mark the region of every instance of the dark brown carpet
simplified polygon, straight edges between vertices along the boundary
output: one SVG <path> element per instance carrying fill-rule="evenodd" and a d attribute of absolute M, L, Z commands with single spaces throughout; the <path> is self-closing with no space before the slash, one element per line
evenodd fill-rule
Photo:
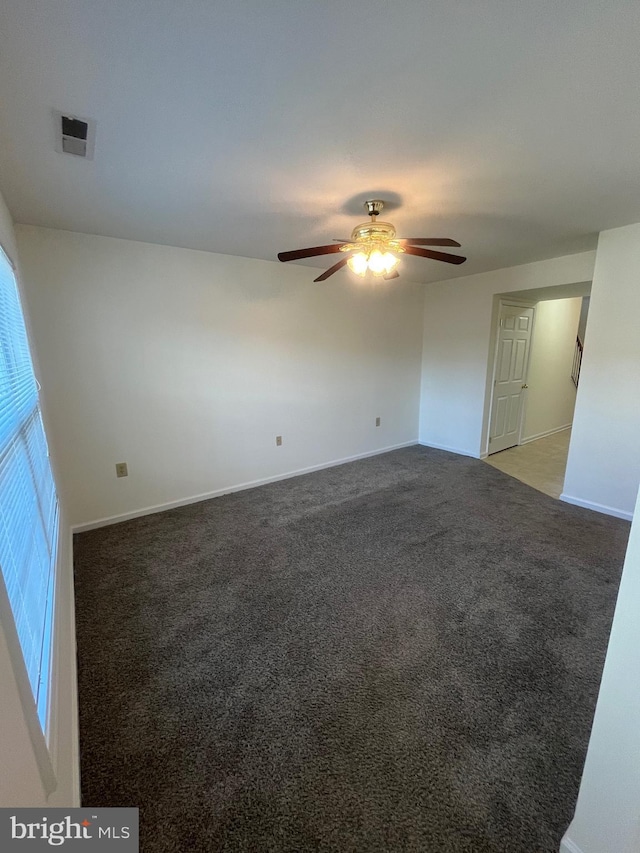
<path fill-rule="evenodd" d="M 628 523 L 555 501 L 479 461 L 429 449 L 415 447 L 79 535 L 75 542 L 83 801 L 90 806 L 139 806 L 143 853 L 166 851 L 427 851 L 431 853 L 555 853 L 574 810 L 629 528 Z"/>

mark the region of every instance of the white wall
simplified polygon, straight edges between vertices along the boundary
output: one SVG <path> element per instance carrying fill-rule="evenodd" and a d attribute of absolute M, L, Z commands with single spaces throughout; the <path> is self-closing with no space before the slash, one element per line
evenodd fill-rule
<path fill-rule="evenodd" d="M 294 471 L 417 441 L 422 338 L 423 287 L 404 283 L 380 283 L 373 287 L 342 273 L 322 284 L 312 283 L 317 272 L 310 268 L 19 225 L 17 233 L 29 306 L 42 363 L 42 385 L 50 416 L 52 440 L 60 460 L 61 485 L 73 525 L 83 524 L 279 476 Z M 115 462 L 127 461 L 130 476 L 116 480 Z M 275 435 L 283 435 L 283 447 L 275 447 Z"/>
<path fill-rule="evenodd" d="M 527 378 L 526 404 L 522 434 L 522 442 L 544 436 L 571 425 L 576 399 L 576 389 L 571 377 L 582 298 L 576 298 L 542 301 L 537 303 Z"/>
<path fill-rule="evenodd" d="M 574 819 L 567 832 L 561 849 L 566 853 L 638 853 L 640 846 L 640 622 L 638 615 L 640 609 L 640 496 L 636 506 L 592 731 Z"/>
<path fill-rule="evenodd" d="M 590 281 L 596 253 L 587 252 L 437 283 L 425 286 L 423 362 L 420 413 L 420 442 L 432 446 L 441 447 L 472 456 L 479 456 L 484 449 L 487 424 L 485 413 L 490 387 L 488 376 L 489 365 L 493 361 L 492 334 L 497 294 Z"/>
<path fill-rule="evenodd" d="M 61 528 L 57 572 L 56 607 L 54 626 L 54 637 L 51 733 L 49 755 L 54 775 L 55 790 L 47 796 L 41 768 L 44 764 L 37 761 L 37 749 L 44 746 L 39 730 L 35 706 L 22 679 L 22 697 L 20 688 L 21 672 L 15 661 L 8 648 L 12 635 L 11 625 L 0 622 L 0 806 L 70 806 L 79 804 L 78 742 L 71 538 L 64 503 L 61 507 Z M 0 243 L 15 265 L 18 259 L 12 219 L 0 195 Z M 36 372 L 38 371 L 37 356 L 35 351 Z M 45 422 L 48 414 L 45 407 Z"/>
<path fill-rule="evenodd" d="M 578 329 L 578 336 L 581 342 L 584 344 L 586 337 L 586 332 L 588 317 L 590 298 L 589 296 L 582 298 L 581 310 Z"/>
<path fill-rule="evenodd" d="M 602 233 L 599 238 L 589 310 L 588 331 L 576 404 L 574 424 L 565 480 L 563 498 L 575 503 L 629 517 L 634 507 L 640 476 L 640 338 L 637 330 L 640 313 L 640 223 Z"/>

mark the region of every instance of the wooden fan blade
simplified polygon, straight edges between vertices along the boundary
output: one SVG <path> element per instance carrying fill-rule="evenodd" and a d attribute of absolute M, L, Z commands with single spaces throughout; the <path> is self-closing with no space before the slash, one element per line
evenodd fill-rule
<path fill-rule="evenodd" d="M 325 280 L 346 265 L 349 257 L 345 257 L 339 261 L 328 269 L 314 280 L 314 282 L 320 282 Z"/>
<path fill-rule="evenodd" d="M 278 259 L 282 262 L 307 258 L 325 254 L 335 253 L 340 251 L 341 245 L 326 245 L 278 253 Z"/>
<path fill-rule="evenodd" d="M 449 238 L 398 238 L 399 242 L 421 246 L 443 246 L 460 247 L 461 243 Z"/>
<path fill-rule="evenodd" d="M 453 264 L 460 264 L 466 261 L 466 257 L 424 249 L 412 246 L 406 246 L 403 251 L 407 254 L 414 255 Z"/>
<path fill-rule="evenodd" d="M 399 277 L 399 273 L 397 270 L 393 270 L 393 271 L 383 276 L 384 280 L 391 280 Z"/>

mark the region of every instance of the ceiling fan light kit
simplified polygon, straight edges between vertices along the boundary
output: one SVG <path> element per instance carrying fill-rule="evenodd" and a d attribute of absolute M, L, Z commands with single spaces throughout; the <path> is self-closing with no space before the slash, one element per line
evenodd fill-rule
<path fill-rule="evenodd" d="M 398 263 L 399 259 L 389 251 L 384 251 L 378 248 L 370 249 L 368 253 L 364 251 L 359 251 L 351 256 L 347 261 L 348 268 L 356 274 L 363 278 L 369 270 L 375 276 L 382 276 L 390 273 Z"/>
<path fill-rule="evenodd" d="M 361 223 L 354 228 L 351 235 L 351 242 L 341 245 L 340 251 L 353 253 L 347 262 L 348 268 L 363 278 L 369 272 L 378 277 L 388 275 L 397 265 L 400 259 L 393 253 L 402 253 L 404 250 L 401 243 L 395 239 L 396 233 L 394 226 L 390 223 L 376 220 L 383 207 L 383 200 L 371 200 L 364 203 L 371 218 L 370 222 Z"/>
<path fill-rule="evenodd" d="M 370 221 L 359 224 L 353 229 L 350 242 L 336 241 L 336 244 L 278 253 L 278 259 L 283 262 L 339 252 L 350 255 L 339 261 L 313 281 L 323 281 L 346 265 L 353 272 L 359 276 L 364 277 L 369 273 L 388 280 L 398 277 L 397 267 L 402 253 L 411 254 L 455 264 L 463 263 L 467 258 L 460 256 L 418 248 L 418 246 L 461 246 L 457 242 L 448 238 L 396 238 L 396 230 L 392 224 L 377 219 L 384 206 L 384 202 L 379 199 L 365 201 L 365 207 L 370 217 Z"/>

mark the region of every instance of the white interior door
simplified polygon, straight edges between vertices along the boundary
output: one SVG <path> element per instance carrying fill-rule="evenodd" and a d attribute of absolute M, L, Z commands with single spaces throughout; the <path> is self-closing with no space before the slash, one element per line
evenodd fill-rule
<path fill-rule="evenodd" d="M 501 306 L 490 425 L 488 454 L 491 454 L 518 444 L 523 410 L 524 396 L 526 389 L 526 377 L 534 309 L 530 307 L 521 307 L 514 305 L 504 304 Z"/>

